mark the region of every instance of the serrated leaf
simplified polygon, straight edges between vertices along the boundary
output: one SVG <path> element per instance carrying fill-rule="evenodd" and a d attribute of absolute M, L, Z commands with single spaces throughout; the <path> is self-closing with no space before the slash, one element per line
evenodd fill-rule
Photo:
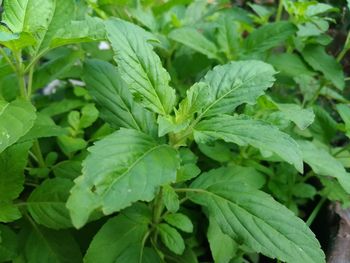
<path fill-rule="evenodd" d="M 332 82 L 335 87 L 341 90 L 343 90 L 345 86 L 344 75 L 343 70 L 341 66 L 334 57 L 327 54 L 324 47 L 317 45 L 313 44 L 309 44 L 303 49 L 302 53 L 303 57 L 306 61 L 314 70 L 319 71 L 324 74 L 325 78 Z"/>
<path fill-rule="evenodd" d="M 0 222 L 7 223 L 12 222 L 16 220 L 21 218 L 22 215 L 17 206 L 10 201 L 0 201 Z"/>
<path fill-rule="evenodd" d="M 196 142 L 203 143 L 216 140 L 221 139 L 227 142 L 232 142 L 241 146 L 250 145 L 264 151 L 268 151 L 274 153 L 287 162 L 295 166 L 297 170 L 302 171 L 303 167 L 301 152 L 296 142 L 287 134 L 280 131 L 275 127 L 264 122 L 250 119 L 246 119 L 227 115 L 219 115 L 221 116 L 214 117 L 208 120 L 204 120 L 194 127 L 194 135 Z"/>
<path fill-rule="evenodd" d="M 192 27 L 184 27 L 182 28 L 176 29 L 170 32 L 171 33 L 167 36 L 171 39 L 184 45 L 189 47 L 194 50 L 205 55 L 209 58 L 218 60 L 220 63 L 222 60 L 218 53 L 218 49 L 215 44 L 207 38 L 201 33 L 196 29 Z"/>
<path fill-rule="evenodd" d="M 144 244 L 142 242 L 148 230 L 148 224 L 151 223 L 151 211 L 144 205 L 140 204 L 127 209 L 117 216 L 109 219 L 97 233 L 91 243 L 84 258 L 84 262 L 89 263 L 114 263 L 135 262 L 142 262 L 142 253 Z"/>
<path fill-rule="evenodd" d="M 266 51 L 272 48 L 285 43 L 287 39 L 294 35 L 296 33 L 297 29 L 293 23 L 285 21 L 269 23 L 259 28 L 254 30 L 244 41 L 244 49 L 248 56 L 255 53 L 262 52 Z"/>
<path fill-rule="evenodd" d="M 350 193 L 350 174 L 346 172 L 342 164 L 336 159 L 328 152 L 324 149 L 315 145 L 315 144 L 309 141 L 303 141 L 299 140 L 298 143 L 302 152 L 303 158 L 306 163 L 311 166 L 312 170 L 317 174 L 323 176 L 328 176 L 335 177 L 346 192 Z"/>
<path fill-rule="evenodd" d="M 315 118 L 315 114 L 311 108 L 307 109 L 303 109 L 301 106 L 294 104 L 275 104 L 278 108 L 283 114 L 285 118 L 290 120 L 296 124 L 302 131 L 312 124 Z"/>
<path fill-rule="evenodd" d="M 94 146 L 89 148 L 90 154 L 83 163 L 83 175 L 79 177 L 75 180 L 75 185 L 68 200 L 67 205 L 70 211 L 73 222 L 76 227 L 81 227 L 87 220 L 91 212 L 98 208 L 102 209 L 103 213 L 107 215 L 120 210 L 139 200 L 147 201 L 151 201 L 154 197 L 158 189 L 162 185 L 176 181 L 176 171 L 179 165 L 177 151 L 167 145 L 160 145 L 150 136 L 135 130 L 122 129 L 97 142 Z"/>
<path fill-rule="evenodd" d="M 208 210 L 209 216 L 213 218 L 219 226 L 222 232 L 237 241 L 241 241 L 255 251 L 263 254 L 272 258 L 277 258 L 283 261 L 290 262 L 320 263 L 325 261 L 324 255 L 317 240 L 314 235 L 302 220 L 296 217 L 292 212 L 265 193 L 250 187 L 244 184 L 232 184 L 223 180 L 218 182 L 212 179 L 212 175 L 208 173 L 201 176 L 190 185 L 193 192 L 188 194 L 189 198 L 196 203 L 206 207 Z"/>
<path fill-rule="evenodd" d="M 46 262 L 55 263 L 83 263 L 82 257 L 79 246 L 71 234 L 67 231 L 62 230 L 58 231 L 47 229 L 39 226 L 35 226 L 35 228 L 31 228 L 28 236 L 24 243 L 25 245 L 24 249 L 22 253 L 24 254 L 26 263 L 48 263 Z"/>
<path fill-rule="evenodd" d="M 193 225 L 191 221 L 186 215 L 179 213 L 176 213 L 172 214 L 167 214 L 164 218 L 165 221 L 169 224 L 185 232 L 190 233 L 193 231 Z"/>
<path fill-rule="evenodd" d="M 26 205 L 31 215 L 36 222 L 37 223 L 49 228 L 55 229 L 59 229 L 72 227 L 69 212 L 65 205 L 69 195 L 69 192 L 73 185 L 73 182 L 67 179 L 59 178 L 55 178 L 53 179 L 48 179 L 45 181 L 33 191 L 26 202 Z"/>
<path fill-rule="evenodd" d="M 35 109 L 31 103 L 26 101 L 18 100 L 14 101 L 10 103 L 0 100 L 0 153 L 4 151 L 8 147 L 13 144 L 21 137 L 27 133 L 32 127 L 36 118 Z"/>
<path fill-rule="evenodd" d="M 123 81 L 117 68 L 106 62 L 95 60 L 88 60 L 84 67 L 84 74 L 83 78 L 87 85 L 89 92 L 100 106 L 102 118 L 116 128 L 122 127 L 135 129 L 150 134 L 155 134 L 157 129 L 153 114 L 144 109 L 134 102 L 131 94 L 127 87 L 127 84 Z"/>
<path fill-rule="evenodd" d="M 110 20 L 106 22 L 107 36 L 111 43 L 115 54 L 115 59 L 118 65 L 121 76 L 128 85 L 131 91 L 140 101 L 146 107 L 159 114 L 166 115 L 172 111 L 176 99 L 175 90 L 169 86 L 170 76 L 162 66 L 160 59 L 153 50 L 152 46 L 149 42 L 149 38 L 143 29 L 132 24 L 121 20 Z"/>
<path fill-rule="evenodd" d="M 157 228 L 159 232 L 160 237 L 165 246 L 170 250 L 176 254 L 179 255 L 183 254 L 183 253 L 185 249 L 185 245 L 184 241 L 182 237 L 175 228 L 172 227 L 167 224 L 162 223 L 157 226 Z"/>
<path fill-rule="evenodd" d="M 16 199 L 19 196 L 23 189 L 24 177 L 24 169 L 27 163 L 28 152 L 32 144 L 31 142 L 22 143 L 11 146 L 0 154 L 0 182 L 1 180 L 0 189 L 0 201 L 4 201 Z"/>
<path fill-rule="evenodd" d="M 232 62 L 226 65 L 216 66 L 211 72 L 210 70 L 201 81 L 207 84 L 209 89 L 208 102 L 199 117 L 206 117 L 216 115 L 220 113 L 232 113 L 236 107 L 244 103 L 254 104 L 259 96 L 263 95 L 265 90 L 271 87 L 275 79 L 274 76 L 276 72 L 274 70 L 270 65 L 260 61 L 250 60 L 246 61 Z"/>

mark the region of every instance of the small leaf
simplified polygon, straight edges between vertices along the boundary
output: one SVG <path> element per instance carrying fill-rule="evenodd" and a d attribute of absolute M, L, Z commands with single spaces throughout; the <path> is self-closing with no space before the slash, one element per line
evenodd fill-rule
<path fill-rule="evenodd" d="M 163 187 L 163 201 L 165 206 L 168 210 L 169 211 L 173 213 L 177 212 L 179 209 L 180 204 L 178 195 L 177 195 L 175 191 L 171 186 L 166 185 L 164 186 Z"/>
<path fill-rule="evenodd" d="M 315 114 L 314 114 L 312 109 L 304 109 L 299 106 L 300 105 L 292 104 L 276 104 L 279 110 L 283 113 L 284 117 L 290 120 L 296 124 L 302 131 L 312 124 L 315 118 Z"/>
<path fill-rule="evenodd" d="M 9 103 L 0 100 L 0 153 L 4 150 L 9 146 L 13 144 L 21 137 L 27 133 L 32 127 L 36 118 L 35 109 L 31 103 L 26 101 L 18 100 Z"/>
<path fill-rule="evenodd" d="M 157 228 L 159 232 L 160 237 L 165 246 L 170 250 L 176 254 L 180 255 L 184 253 L 185 248 L 185 244 L 183 239 L 176 229 L 172 227 L 167 224 L 162 224 L 157 225 Z"/>
<path fill-rule="evenodd" d="M 107 35 L 112 45 L 115 55 L 115 59 L 118 65 L 118 68 L 122 78 L 127 83 L 130 90 L 135 96 L 139 98 L 141 104 L 155 112 L 164 115 L 169 114 L 172 110 L 176 99 L 175 90 L 169 86 L 170 76 L 163 67 L 160 60 L 149 43 L 149 37 L 143 29 L 125 21 L 113 19 L 106 22 Z"/>
<path fill-rule="evenodd" d="M 70 211 L 74 226 L 79 227 L 83 226 L 87 220 L 91 212 L 98 208 L 102 209 L 103 213 L 107 215 L 120 210 L 139 200 L 147 201 L 151 201 L 154 197 L 161 185 L 167 184 L 175 181 L 176 177 L 176 171 L 179 165 L 177 151 L 167 145 L 160 145 L 150 136 L 135 130 L 126 129 L 122 129 L 97 142 L 94 146 L 89 148 L 90 154 L 83 163 L 83 175 L 79 177 L 75 180 L 75 185 L 71 191 L 71 195 L 67 202 L 67 206 Z"/>
<path fill-rule="evenodd" d="M 295 166 L 297 170 L 302 171 L 303 169 L 303 165 L 300 150 L 297 143 L 287 134 L 280 131 L 275 127 L 261 121 L 254 120 L 235 117 L 227 115 L 221 115 L 210 119 L 201 121 L 195 128 L 194 135 L 196 142 L 203 143 L 216 140 L 221 139 L 227 142 L 232 142 L 241 146 L 250 145 L 264 151 L 269 151 L 276 154 L 287 162 Z"/>
<path fill-rule="evenodd" d="M 0 201 L 0 222 L 7 223 L 12 222 L 21 218 L 22 217 L 21 213 L 16 205 L 11 203 L 10 201 Z"/>
<path fill-rule="evenodd" d="M 173 214 L 169 214 L 164 217 L 164 220 L 169 224 L 185 232 L 190 233 L 193 231 L 193 225 L 191 221 L 186 215 L 179 213 L 175 213 Z"/>

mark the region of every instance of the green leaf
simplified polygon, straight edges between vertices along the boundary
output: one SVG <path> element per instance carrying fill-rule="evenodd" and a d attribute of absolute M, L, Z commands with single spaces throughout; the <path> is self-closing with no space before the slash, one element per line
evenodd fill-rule
<path fill-rule="evenodd" d="M 244 48 L 247 56 L 251 56 L 251 54 L 264 52 L 272 48 L 283 44 L 292 36 L 296 33 L 297 29 L 293 23 L 285 21 L 269 23 L 253 31 L 244 41 Z"/>
<path fill-rule="evenodd" d="M 325 261 L 324 255 L 317 240 L 311 231 L 302 220 L 295 216 L 292 212 L 282 205 L 277 202 L 264 192 L 254 189 L 247 185 L 237 183 L 233 184 L 229 181 L 221 180 L 217 181 L 212 178 L 212 174 L 208 173 L 201 176 L 191 184 L 190 192 L 188 195 L 191 200 L 196 203 L 206 207 L 210 217 L 217 223 L 223 233 L 235 240 L 246 245 L 255 251 L 263 254 L 272 258 L 277 258 L 283 261 L 290 262 L 320 263 Z"/>
<path fill-rule="evenodd" d="M 210 247 L 210 248 L 214 261 L 218 263 L 229 263 L 230 261 L 235 255 L 237 251 L 238 247 L 237 243 L 231 238 L 228 235 L 224 234 L 217 223 L 214 218 L 210 217 L 209 218 L 209 225 L 207 235 Z"/>
<path fill-rule="evenodd" d="M 68 179 L 58 178 L 53 179 L 47 179 L 31 193 L 26 203 L 28 210 L 33 218 L 37 223 L 52 229 L 59 229 L 72 227 L 69 212 L 65 205 L 69 195 L 69 190 L 73 187 L 73 182 Z"/>
<path fill-rule="evenodd" d="M 110 20 L 106 22 L 107 36 L 111 43 L 115 54 L 115 59 L 118 65 L 119 71 L 123 79 L 128 85 L 132 93 L 139 99 L 140 103 L 155 112 L 164 115 L 166 115 L 172 111 L 176 99 L 175 90 L 169 86 L 170 76 L 163 67 L 159 58 L 154 51 L 149 41 L 149 37 L 143 29 L 127 22 L 120 20 Z"/>
<path fill-rule="evenodd" d="M 123 81 L 117 68 L 107 62 L 95 60 L 88 60 L 84 67 L 84 74 L 83 78 L 87 85 L 89 92 L 100 106 L 101 112 L 101 117 L 111 125 L 117 128 L 121 127 L 135 129 L 150 134 L 155 134 L 157 129 L 153 114 L 144 109 L 134 102 L 131 94 L 127 87 L 127 84 Z"/>
<path fill-rule="evenodd" d="M 161 185 L 167 184 L 175 181 L 176 177 L 176 171 L 179 165 L 177 151 L 167 145 L 160 145 L 150 136 L 135 130 L 121 129 L 96 143 L 93 147 L 89 148 L 90 154 L 83 163 L 83 175 L 79 177 L 75 180 L 75 185 L 68 200 L 67 205 L 70 211 L 74 226 L 81 227 L 87 220 L 91 212 L 98 208 L 102 209 L 103 213 L 107 215 L 120 210 L 139 200 L 146 201 L 151 201 L 154 197 Z"/>
<path fill-rule="evenodd" d="M 1 180 L 0 189 L 0 201 L 12 200 L 17 198 L 23 190 L 24 176 L 24 169 L 27 163 L 28 152 L 32 144 L 31 142 L 16 144 L 8 148 L 0 154 L 0 182 Z"/>
<path fill-rule="evenodd" d="M 21 137 L 27 133 L 32 127 L 36 118 L 35 109 L 31 103 L 26 101 L 18 100 L 14 101 L 10 103 L 0 100 L 0 153 L 4 151 L 8 147 L 16 142 Z"/>
<path fill-rule="evenodd" d="M 233 159 L 233 153 L 231 152 L 230 145 L 229 145 L 224 142 L 220 141 L 216 141 L 209 145 L 205 144 L 198 144 L 198 147 L 203 154 L 212 159 L 219 162 L 223 163 L 228 162 Z"/>
<path fill-rule="evenodd" d="M 0 201 L 0 222 L 7 223 L 12 222 L 16 220 L 21 218 L 21 213 L 16 205 L 13 204 L 9 201 Z"/>
<path fill-rule="evenodd" d="M 82 263 L 82 257 L 79 246 L 73 237 L 69 232 L 61 230 L 57 231 L 44 228 L 39 226 L 36 226 L 31 229 L 29 234 L 27 238 L 24 242 L 25 246 L 23 252 L 25 256 L 25 263 L 46 263 L 48 262 L 53 263 Z"/>
<path fill-rule="evenodd" d="M 191 221 L 186 215 L 179 213 L 176 213 L 172 214 L 167 214 L 164 218 L 165 221 L 169 224 L 185 232 L 189 233 L 193 232 L 193 225 Z"/>
<path fill-rule="evenodd" d="M 84 262 L 89 263 L 113 263 L 136 262 L 144 262 L 143 260 L 139 261 L 142 256 L 142 252 L 144 248 L 143 240 L 148 231 L 148 226 L 151 222 L 151 211 L 144 205 L 139 204 L 127 209 L 117 216 L 109 219 L 97 233 L 91 243 L 84 258 Z"/>
<path fill-rule="evenodd" d="M 81 175 L 82 166 L 81 161 L 67 160 L 65 161 L 63 161 L 57 164 L 52 168 L 53 170 L 53 172 L 56 177 L 65 178 L 73 180 L 80 175 Z"/>
<path fill-rule="evenodd" d="M 166 185 L 164 186 L 163 187 L 163 200 L 164 204 L 168 211 L 175 213 L 179 210 L 180 205 L 179 198 L 175 191 L 171 186 Z"/>
<path fill-rule="evenodd" d="M 346 133 L 349 138 L 350 138 L 350 109 L 349 105 L 343 104 L 338 104 L 337 103 L 336 108 L 342 119 L 345 124 Z"/>
<path fill-rule="evenodd" d="M 298 143 L 302 152 L 303 158 L 306 163 L 311 166 L 312 170 L 317 174 L 322 176 L 326 176 L 335 177 L 343 188 L 350 194 L 350 174 L 346 172 L 342 164 L 336 159 L 328 152 L 324 149 L 315 145 L 314 143 L 307 141 L 303 141 L 299 140 Z"/>
<path fill-rule="evenodd" d="M 303 49 L 302 53 L 303 57 L 310 66 L 315 70 L 319 71 L 324 74 L 325 78 L 333 83 L 336 88 L 343 90 L 345 86 L 344 75 L 343 70 L 341 66 L 334 57 L 327 54 L 324 47 L 317 45 L 313 44 L 309 44 Z"/>
<path fill-rule="evenodd" d="M 232 113 L 236 107 L 244 103 L 254 104 L 259 96 L 263 95 L 265 90 L 271 87 L 275 79 L 274 77 L 275 71 L 270 65 L 260 61 L 250 60 L 246 61 L 232 62 L 225 65 L 216 66 L 213 70 L 208 72 L 202 81 L 208 85 L 209 93 L 206 104 L 200 115 L 201 118 L 204 117 L 216 115 L 220 113 Z"/>
<path fill-rule="evenodd" d="M 287 119 L 291 120 L 293 122 L 302 130 L 306 129 L 306 128 L 312 124 L 315 118 L 315 115 L 312 109 L 304 109 L 300 106 L 295 104 L 275 104 L 278 108 L 283 114 L 283 116 Z"/>
<path fill-rule="evenodd" d="M 9 227 L 4 225 L 0 225 L 0 262 L 7 262 L 9 261 L 13 262 L 18 253 L 18 239 L 16 234 Z"/>
<path fill-rule="evenodd" d="M 195 50 L 196 51 L 205 55 L 209 58 L 219 60 L 217 61 L 222 62 L 222 60 L 218 53 L 218 49 L 214 43 L 208 39 L 201 33 L 196 29 L 191 27 L 184 27 L 182 28 L 176 29 L 170 32 L 171 33 L 167 36 L 171 39 Z"/>
<path fill-rule="evenodd" d="M 184 253 L 185 248 L 185 244 L 183 239 L 176 229 L 172 227 L 167 224 L 162 223 L 157 226 L 157 228 L 159 232 L 160 237 L 165 246 L 170 250 L 176 254 L 180 255 Z"/>
<path fill-rule="evenodd" d="M 313 110 L 315 114 L 315 119 L 311 126 L 309 128 L 312 133 L 312 134 L 316 139 L 321 141 L 326 144 L 330 144 L 337 132 L 337 123 L 328 112 L 323 107 L 316 105 L 314 105 Z"/>
<path fill-rule="evenodd" d="M 250 145 L 259 149 L 262 151 L 268 151 L 277 154 L 280 158 L 293 165 L 294 165 L 297 170 L 302 171 L 303 167 L 301 153 L 297 143 L 287 134 L 283 133 L 273 126 L 261 121 L 241 118 L 227 115 L 221 115 L 210 119 L 201 121 L 198 125 L 195 126 L 194 135 L 196 142 L 203 143 L 216 140 L 221 139 L 227 142 L 232 142 L 241 146 Z"/>

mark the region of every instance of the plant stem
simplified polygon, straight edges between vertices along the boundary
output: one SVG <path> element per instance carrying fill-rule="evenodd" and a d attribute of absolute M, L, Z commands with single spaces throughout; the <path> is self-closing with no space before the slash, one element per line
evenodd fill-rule
<path fill-rule="evenodd" d="M 322 206 L 325 202 L 327 199 L 326 197 L 322 197 L 308 218 L 306 222 L 307 225 L 310 226 L 311 226 L 311 225 L 319 212 Z"/>
<path fill-rule="evenodd" d="M 32 92 L 33 76 L 35 64 L 33 64 L 29 69 L 28 77 L 27 90 L 27 99 L 30 101 L 31 96 Z"/>
<path fill-rule="evenodd" d="M 277 22 L 281 20 L 283 9 L 283 0 L 279 0 L 279 2 L 277 12 L 275 21 Z"/>
<path fill-rule="evenodd" d="M 0 52 L 1 54 L 5 59 L 9 65 L 10 65 L 14 72 L 18 71 L 17 70 L 16 66 L 15 66 L 6 53 L 4 49 L 0 47 Z"/>
<path fill-rule="evenodd" d="M 32 148 L 33 152 L 37 159 L 39 166 L 40 167 L 45 167 L 46 165 L 40 148 L 40 144 L 39 144 L 38 140 L 35 140 Z"/>
<path fill-rule="evenodd" d="M 154 228 L 152 238 L 156 245 L 157 241 L 158 232 L 156 228 L 156 227 L 159 223 L 161 219 L 162 212 L 164 207 L 163 202 L 163 194 L 162 187 L 155 199 L 153 209 L 153 217 L 152 221 Z"/>
<path fill-rule="evenodd" d="M 338 54 L 336 59 L 337 59 L 338 62 L 340 62 L 343 58 L 349 49 L 350 35 L 350 30 L 349 32 L 346 39 L 344 46 L 340 53 Z"/>

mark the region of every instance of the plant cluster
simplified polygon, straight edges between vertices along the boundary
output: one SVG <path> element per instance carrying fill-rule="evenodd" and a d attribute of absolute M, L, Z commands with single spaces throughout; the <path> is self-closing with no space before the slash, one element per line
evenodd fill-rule
<path fill-rule="evenodd" d="M 341 63 L 350 47 L 350 34 L 345 38 L 341 47 L 332 48 L 333 40 L 332 30 L 347 32 L 349 9 L 344 3 L 334 5 L 312 1 L 281 0 L 275 5 L 250 3 L 240 7 L 232 1 L 178 0 L 161 1 L 85 0 L 0 0 L 2 7 L 0 37 L 0 262 L 31 263 L 108 263 L 205 262 L 234 263 L 245 262 L 258 263 L 269 258 L 282 262 L 325 263 L 325 250 L 309 227 L 326 201 L 340 202 L 346 208 L 350 203 L 350 146 L 350 108 L 346 74 Z"/>

